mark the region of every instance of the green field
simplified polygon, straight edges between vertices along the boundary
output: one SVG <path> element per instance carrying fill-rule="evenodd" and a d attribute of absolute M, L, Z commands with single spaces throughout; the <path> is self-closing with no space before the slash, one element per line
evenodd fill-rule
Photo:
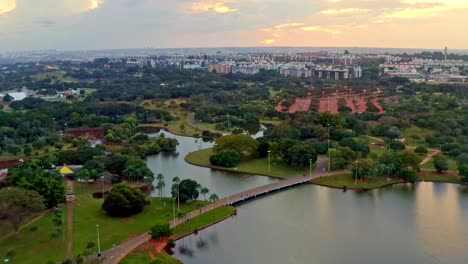
<path fill-rule="evenodd" d="M 455 160 L 451 159 L 448 158 L 447 161 L 449 169 L 449 171 L 456 171 L 458 170 L 457 166 L 457 162 Z M 434 166 L 434 162 L 433 164 L 434 159 L 429 160 L 431 161 L 424 163 L 426 164 L 421 165 L 421 168 L 426 169 L 435 169 Z"/>
<path fill-rule="evenodd" d="M 420 146 L 426 146 L 425 137 L 431 135 L 433 135 L 433 132 L 429 130 L 413 126 L 414 127 L 407 128 L 401 131 L 401 137 L 405 137 L 405 145 L 407 146 L 411 146 L 415 147 Z"/>
<path fill-rule="evenodd" d="M 311 181 L 315 184 L 322 185 L 330 187 L 339 188 L 343 188 L 344 185 L 349 189 L 369 189 L 378 188 L 382 187 L 386 185 L 401 182 L 397 179 L 391 179 L 389 180 L 385 177 L 371 177 L 365 181 L 356 183 L 354 182 L 354 178 L 352 174 L 342 174 L 340 175 L 330 176 L 318 178 Z"/>
<path fill-rule="evenodd" d="M 421 177 L 420 175 L 420 179 L 421 181 L 438 182 L 457 183 L 462 183 L 462 178 L 460 177 L 454 173 L 439 174 L 435 171 L 423 171 Z"/>
<path fill-rule="evenodd" d="M 166 197 L 166 205 L 163 198 L 150 197 L 151 205 L 147 206 L 143 213 L 132 217 L 124 218 L 114 218 L 106 215 L 101 209 L 102 199 L 92 199 L 92 193 L 101 190 L 101 184 L 83 184 L 75 183 L 74 189 L 76 197 L 73 213 L 73 255 L 83 254 L 89 241 L 95 243 L 95 247 L 87 250 L 87 254 L 97 252 L 97 232 L 96 225 L 99 225 L 100 233 L 101 249 L 106 250 L 131 238 L 148 231 L 154 225 L 159 222 L 166 222 L 173 219 L 172 199 Z M 18 234 L 10 236 L 0 240 L 0 257 L 6 257 L 8 251 L 13 250 L 15 254 L 10 263 L 34 264 L 60 261 L 66 259 L 67 234 L 66 229 L 63 237 L 53 239 L 51 235 L 55 229 L 51 213 L 46 215 L 30 225 L 20 230 Z M 220 208 L 212 213 L 201 216 L 199 220 L 195 220 L 188 226 L 182 226 L 180 231 L 185 233 L 192 228 L 198 228 L 205 225 L 219 217 L 232 214 L 231 209 Z M 186 213 L 195 210 L 210 203 L 203 201 L 198 201 L 189 205 L 180 205 L 180 213 Z M 4 229 L 3 234 L 11 232 L 11 227 L 3 223 L 0 227 Z M 30 229 L 37 226 L 37 230 Z"/>
<path fill-rule="evenodd" d="M 280 178 L 285 178 L 297 176 L 302 176 L 308 173 L 308 168 L 300 169 L 293 168 L 281 161 L 275 163 L 271 161 L 271 173 L 269 176 L 268 169 L 268 159 L 266 158 L 255 159 L 247 161 L 243 161 L 239 166 L 232 168 L 227 168 L 215 166 L 212 166 L 209 160 L 211 153 L 212 149 L 206 149 L 194 152 L 187 155 L 184 159 L 189 163 L 195 165 L 228 171 L 240 172 L 242 173 L 255 174 L 275 177 Z"/>
<path fill-rule="evenodd" d="M 52 234 L 56 228 L 52 221 L 53 217 L 53 213 L 48 213 L 37 221 L 23 228 L 16 234 L 0 240 L 0 258 L 6 258 L 8 251 L 12 250 L 15 252 L 15 256 L 11 258 L 9 263 L 33 264 L 40 263 L 46 263 L 49 261 L 57 262 L 66 259 L 66 239 L 67 239 L 65 231 L 64 235 L 53 239 Z M 66 214 L 64 214 L 65 223 L 62 227 L 66 227 Z"/>
<path fill-rule="evenodd" d="M 96 241 L 96 225 L 99 224 L 101 236 L 101 249 L 105 250 L 123 242 L 127 239 L 138 236 L 147 231 L 154 225 L 159 222 L 166 222 L 173 219 L 173 209 L 170 198 L 168 198 L 165 206 L 162 198 L 149 197 L 151 204 L 145 208 L 144 212 L 138 215 L 127 218 L 116 218 L 108 216 L 101 210 L 102 199 L 94 199 L 91 195 L 90 188 L 81 188 L 79 187 L 74 189 L 77 197 L 74 208 L 74 232 L 73 236 L 74 246 L 74 255 L 82 253 L 88 242 Z M 200 201 L 189 205 L 180 206 L 180 212 L 187 213 L 207 204 L 207 202 Z"/>

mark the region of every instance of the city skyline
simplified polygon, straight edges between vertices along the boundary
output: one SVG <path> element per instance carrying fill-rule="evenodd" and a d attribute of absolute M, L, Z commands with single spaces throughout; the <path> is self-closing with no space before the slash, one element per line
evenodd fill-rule
<path fill-rule="evenodd" d="M 467 49 L 468 36 L 463 35 L 464 16 L 468 15 L 468 2 L 461 0 L 392 0 L 388 1 L 326 0 L 309 1 L 303 0 L 290 1 L 268 0 L 178 0 L 169 2 L 160 0 L 151 1 L 147 0 L 45 0 L 40 2 L 31 0 L 0 0 L 0 34 L 3 40 L 0 44 L 0 52 L 11 51 L 45 49 L 82 50 L 91 49 L 158 48 L 288 46 L 294 47 L 317 46 L 346 47 L 344 46 L 442 49 L 445 45 L 452 49 Z"/>

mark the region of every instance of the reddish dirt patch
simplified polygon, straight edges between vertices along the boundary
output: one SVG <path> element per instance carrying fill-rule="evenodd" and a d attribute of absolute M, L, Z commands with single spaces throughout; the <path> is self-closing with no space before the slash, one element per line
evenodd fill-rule
<path fill-rule="evenodd" d="M 338 98 L 346 98 L 347 106 L 351 108 L 352 113 L 359 113 L 366 112 L 367 109 L 366 102 L 371 97 L 354 94 L 342 95 L 337 94 L 324 97 L 320 98 L 320 105 L 319 112 L 330 112 L 334 114 L 338 114 Z M 380 113 L 384 113 L 382 106 L 378 103 L 378 99 L 375 98 L 371 100 L 376 106 L 379 109 Z M 353 100 L 357 102 L 357 109 L 353 101 Z"/>
<path fill-rule="evenodd" d="M 163 249 L 167 246 L 169 242 L 169 238 L 162 238 L 164 239 L 155 240 L 151 240 L 142 245 L 135 249 L 135 251 L 140 252 L 146 252 L 149 256 L 152 259 L 156 259 L 158 254 L 160 254 Z"/>
<path fill-rule="evenodd" d="M 11 160 L 4 160 L 0 161 L 0 169 L 5 168 L 10 168 L 20 163 L 21 163 L 19 159 L 13 159 Z"/>
<path fill-rule="evenodd" d="M 65 131 L 65 134 L 71 135 L 75 137 L 83 137 L 91 139 L 98 139 L 103 137 L 104 131 L 102 128 L 80 128 L 76 129 L 72 129 Z"/>
<path fill-rule="evenodd" d="M 280 102 L 275 108 L 276 111 L 281 112 L 293 113 L 300 112 L 305 112 L 309 111 L 311 103 L 312 103 L 312 98 L 297 98 L 294 104 L 290 106 L 288 111 L 282 111 L 283 109 Z"/>

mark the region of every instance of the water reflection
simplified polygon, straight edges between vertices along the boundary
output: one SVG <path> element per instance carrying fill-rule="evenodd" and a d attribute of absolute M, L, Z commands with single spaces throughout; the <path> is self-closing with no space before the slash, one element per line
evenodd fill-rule
<path fill-rule="evenodd" d="M 468 229 L 463 227 L 468 221 L 468 197 L 459 186 L 450 184 L 419 183 L 391 186 L 384 189 L 360 193 L 349 191 L 344 193 L 338 190 L 308 185 L 285 191 L 247 203 L 239 207 L 237 216 L 177 242 L 176 249 L 182 245 L 192 253 L 189 257 L 176 251 L 174 255 L 184 263 L 233 263 L 414 263 L 468 263 Z M 209 237 L 217 237 L 214 242 Z"/>

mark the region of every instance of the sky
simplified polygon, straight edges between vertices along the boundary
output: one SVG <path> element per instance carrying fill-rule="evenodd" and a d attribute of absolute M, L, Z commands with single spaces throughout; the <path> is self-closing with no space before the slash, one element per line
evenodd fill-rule
<path fill-rule="evenodd" d="M 0 0 L 0 51 L 37 50 L 47 49 L 74 50 L 137 48 L 240 47 L 269 46 L 304 46 L 416 48 L 442 49 L 446 46 L 453 49 L 468 49 L 468 0 Z"/>

